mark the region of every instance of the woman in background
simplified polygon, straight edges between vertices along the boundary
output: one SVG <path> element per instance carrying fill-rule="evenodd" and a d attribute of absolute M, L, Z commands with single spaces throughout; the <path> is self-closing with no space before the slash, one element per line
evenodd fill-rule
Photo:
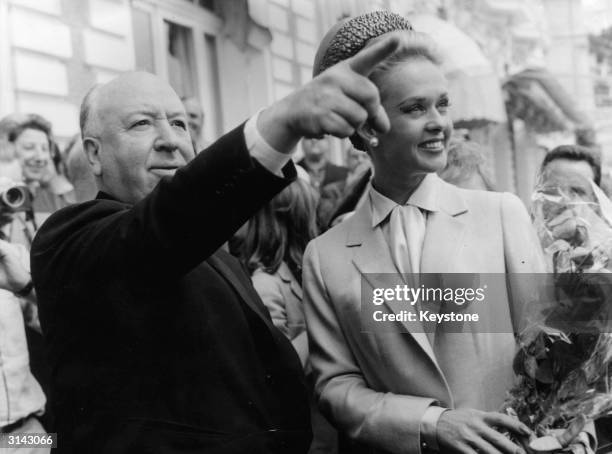
<path fill-rule="evenodd" d="M 14 156 L 20 165 L 22 176 L 21 180 L 28 188 L 32 197 L 32 211 L 24 217 L 15 215 L 11 230 L 7 235 L 11 242 L 23 243 L 28 249 L 38 226 L 52 213 L 70 204 L 75 202 L 73 187 L 61 172 L 62 167 L 59 152 L 52 138 L 51 125 L 39 115 L 29 115 L 27 119 L 12 129 L 8 135 L 9 145 Z"/>
<path fill-rule="evenodd" d="M 476 142 L 468 140 L 463 140 L 453 137 L 449 144 L 447 162 L 446 167 L 437 174 L 445 181 L 461 188 L 488 191 L 495 191 L 495 186 L 489 170 L 487 166 L 487 161 L 485 151 L 481 145 Z"/>
<path fill-rule="evenodd" d="M 274 325 L 290 339 L 299 356 L 304 367 L 308 354 L 308 347 L 304 319 L 301 284 L 302 258 L 306 244 L 317 235 L 316 218 L 317 195 L 306 181 L 299 179 L 286 188 L 267 204 L 250 220 L 240 255 L 252 276 L 253 284 L 264 303 L 270 312 Z"/>
<path fill-rule="evenodd" d="M 317 223 L 316 210 L 318 195 L 305 178 L 298 178 L 261 209 L 248 223 L 244 240 L 240 248 L 240 256 L 252 275 L 253 285 L 270 313 L 273 323 L 292 343 L 306 372 L 308 380 L 312 382 L 308 360 L 308 342 L 304 317 L 301 282 L 303 253 L 309 241 L 317 235 Z M 316 408 L 312 400 L 311 413 L 313 441 L 308 454 L 333 454 L 337 452 L 337 433 Z"/>

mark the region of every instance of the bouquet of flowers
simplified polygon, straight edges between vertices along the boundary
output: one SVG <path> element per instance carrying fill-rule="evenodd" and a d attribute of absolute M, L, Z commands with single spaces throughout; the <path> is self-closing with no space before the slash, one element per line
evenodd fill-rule
<path fill-rule="evenodd" d="M 513 366 L 519 382 L 508 392 L 503 411 L 516 417 L 532 429 L 538 438 L 528 443 L 532 451 L 551 451 L 566 448 L 588 421 L 612 413 L 612 221 L 612 204 L 598 187 L 579 175 L 564 175 L 539 184 L 533 197 L 534 222 L 553 272 L 550 301 L 537 305 L 537 310 L 531 314 L 527 328 L 519 335 L 519 346 Z"/>

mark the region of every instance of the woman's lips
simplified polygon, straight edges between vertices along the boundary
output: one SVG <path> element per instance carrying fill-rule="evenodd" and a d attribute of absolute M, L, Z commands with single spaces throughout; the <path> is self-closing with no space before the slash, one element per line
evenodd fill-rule
<path fill-rule="evenodd" d="M 25 166 L 29 168 L 38 170 L 39 169 L 43 169 L 47 167 L 48 165 L 48 161 L 46 160 L 28 160 L 24 162 Z"/>
<path fill-rule="evenodd" d="M 435 152 L 444 150 L 444 141 L 441 139 L 437 140 L 432 140 L 420 143 L 418 146 L 420 148 L 429 151 L 433 151 Z"/>

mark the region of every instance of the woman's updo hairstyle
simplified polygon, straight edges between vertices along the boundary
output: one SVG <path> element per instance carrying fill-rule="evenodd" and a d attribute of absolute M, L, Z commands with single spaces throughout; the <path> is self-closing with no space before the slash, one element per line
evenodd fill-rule
<path fill-rule="evenodd" d="M 400 45 L 396 52 L 378 65 L 370 74 L 370 78 L 377 86 L 381 75 L 397 65 L 411 59 L 422 58 L 429 61 L 437 66 L 442 66 L 443 59 L 439 49 L 436 44 L 430 36 L 420 32 L 412 31 L 404 34 Z M 377 39 L 369 42 L 368 46 L 377 41 Z"/>
<path fill-rule="evenodd" d="M 398 50 L 390 57 L 379 65 L 372 73 L 370 77 L 374 83 L 385 72 L 394 66 L 411 58 L 419 57 L 426 58 L 436 65 L 440 65 L 442 60 L 434 42 L 429 36 L 421 33 L 415 32 L 407 19 L 397 14 L 386 11 L 376 11 L 340 21 L 331 28 L 320 43 L 313 67 L 313 76 L 316 76 L 330 67 L 353 56 L 379 38 L 388 33 L 398 31 L 408 31 L 402 38 L 402 42 Z M 367 146 L 358 135 L 354 134 L 350 139 L 354 147 L 363 151 L 368 151 Z"/>

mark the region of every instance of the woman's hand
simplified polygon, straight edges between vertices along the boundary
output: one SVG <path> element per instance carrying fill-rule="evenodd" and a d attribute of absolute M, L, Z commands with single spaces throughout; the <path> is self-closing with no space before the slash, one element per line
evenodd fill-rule
<path fill-rule="evenodd" d="M 561 453 L 586 454 L 592 454 L 595 446 L 591 446 L 591 435 L 584 429 L 587 424 L 587 419 L 583 414 L 574 419 L 567 429 L 557 429 L 551 430 L 549 435 L 532 440 L 529 444 L 530 451 L 534 454 L 556 452 Z"/>
<path fill-rule="evenodd" d="M 437 433 L 438 443 L 442 452 L 449 452 L 467 454 L 496 454 L 500 453 L 509 454 L 517 454 L 525 452 L 522 448 L 515 444 L 499 431 L 509 431 L 520 437 L 527 437 L 532 433 L 526 426 L 516 419 L 504 414 L 493 412 L 485 412 L 471 409 L 447 410 L 441 415 L 437 425 Z"/>

